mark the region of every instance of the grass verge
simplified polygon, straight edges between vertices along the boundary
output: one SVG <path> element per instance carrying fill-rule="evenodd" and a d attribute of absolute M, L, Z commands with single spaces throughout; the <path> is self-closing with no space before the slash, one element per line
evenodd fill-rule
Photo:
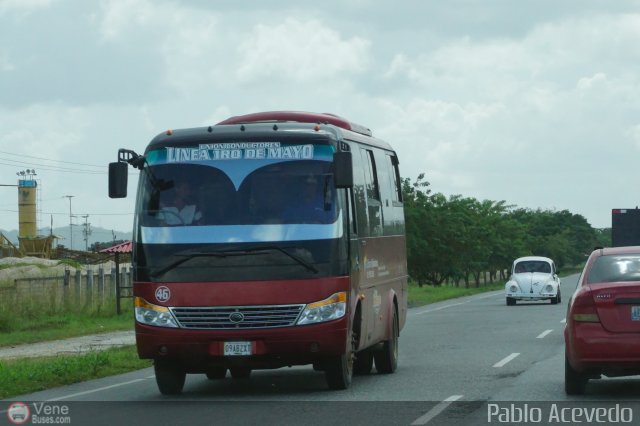
<path fill-rule="evenodd" d="M 102 351 L 78 355 L 41 358 L 30 358 L 14 360 L 0 360 L 0 399 L 34 392 L 79 382 L 123 373 L 152 366 L 151 360 L 139 360 L 134 345 L 118 348 L 113 348 Z"/>
<path fill-rule="evenodd" d="M 63 339 L 72 337 L 110 332 L 115 331 L 132 330 L 134 322 L 131 308 L 119 316 L 115 315 L 107 316 L 97 316 L 93 314 L 79 313 L 57 313 L 47 316 L 32 318 L 22 318 L 18 321 L 14 321 L 15 326 L 5 332 L 0 333 L 0 347 L 5 346 Z"/>
<path fill-rule="evenodd" d="M 435 286 L 425 285 L 420 287 L 416 284 L 410 282 L 409 286 L 408 303 L 409 307 L 415 307 L 455 298 L 472 295 L 489 291 L 504 289 L 504 283 L 499 283 L 484 285 L 478 288 L 474 287 L 467 288 L 463 287 L 443 286 Z"/>

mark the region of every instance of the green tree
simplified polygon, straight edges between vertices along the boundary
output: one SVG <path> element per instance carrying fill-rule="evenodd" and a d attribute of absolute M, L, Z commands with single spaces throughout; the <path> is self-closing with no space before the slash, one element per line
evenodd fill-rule
<path fill-rule="evenodd" d="M 406 223 L 408 267 L 410 276 L 421 285 L 428 284 L 439 285 L 446 281 L 453 281 L 458 285 L 462 280 L 468 288 L 471 277 L 477 287 L 481 284 L 483 274 L 488 273 L 491 281 L 498 278 L 504 279 L 514 259 L 528 255 L 537 255 L 551 257 L 559 267 L 580 264 L 596 245 L 610 246 L 610 229 L 596 230 L 591 227 L 584 217 L 567 211 L 531 210 L 507 205 L 505 201 L 478 200 L 460 195 L 447 196 L 432 192 L 423 172 L 414 182 L 407 178 L 402 181 Z"/>

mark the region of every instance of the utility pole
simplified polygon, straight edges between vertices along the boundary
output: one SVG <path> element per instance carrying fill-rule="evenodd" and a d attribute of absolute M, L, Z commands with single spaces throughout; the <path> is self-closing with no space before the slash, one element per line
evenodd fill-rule
<path fill-rule="evenodd" d="M 90 236 L 92 232 L 90 228 L 90 223 L 88 223 L 88 219 L 89 215 L 87 213 L 86 215 L 82 215 L 80 216 L 85 218 L 85 222 L 83 232 L 85 243 L 85 251 L 88 251 L 88 240 L 89 234 Z"/>
<path fill-rule="evenodd" d="M 69 220 L 70 240 L 70 249 L 73 250 L 73 238 L 72 217 L 72 206 L 71 199 L 75 196 L 71 195 L 66 195 L 62 197 L 64 198 L 68 198 L 69 200 Z"/>

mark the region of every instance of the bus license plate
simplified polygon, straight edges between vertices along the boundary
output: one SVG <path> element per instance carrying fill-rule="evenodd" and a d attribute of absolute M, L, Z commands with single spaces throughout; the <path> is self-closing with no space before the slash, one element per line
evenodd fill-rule
<path fill-rule="evenodd" d="M 252 342 L 224 342 L 224 356 L 241 356 L 252 355 Z"/>

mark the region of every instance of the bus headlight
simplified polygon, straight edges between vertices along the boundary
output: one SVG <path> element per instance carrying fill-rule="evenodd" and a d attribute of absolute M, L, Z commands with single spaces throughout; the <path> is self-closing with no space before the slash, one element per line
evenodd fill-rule
<path fill-rule="evenodd" d="M 135 307 L 135 317 L 137 322 L 147 325 L 162 327 L 167 327 L 178 328 L 178 324 L 168 308 L 152 304 L 148 302 L 144 299 L 139 297 L 135 297 L 134 305 Z"/>
<path fill-rule="evenodd" d="M 328 298 L 321 301 L 308 304 L 303 311 L 297 323 L 299 325 L 318 323 L 338 319 L 344 316 L 346 311 L 346 304 L 347 296 L 346 292 L 340 292 L 332 295 Z"/>

